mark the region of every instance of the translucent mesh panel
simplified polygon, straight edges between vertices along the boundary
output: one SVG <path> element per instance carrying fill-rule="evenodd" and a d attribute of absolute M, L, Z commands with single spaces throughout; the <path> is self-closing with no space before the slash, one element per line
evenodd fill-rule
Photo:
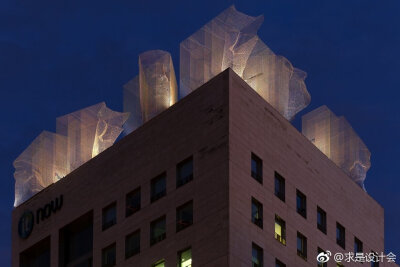
<path fill-rule="evenodd" d="M 368 149 L 344 117 L 338 117 L 324 105 L 308 113 L 302 117 L 302 133 L 322 151 L 327 156 L 341 168 L 358 184 L 365 190 L 364 183 L 368 169 L 370 168 L 370 153 Z"/>
<path fill-rule="evenodd" d="M 139 75 L 133 79 L 124 86 L 124 111 L 131 113 L 131 117 L 124 126 L 126 133 L 129 133 L 153 117 L 177 102 L 178 92 L 175 74 L 172 59 L 168 52 L 160 50 L 150 50 L 139 55 Z"/>
<path fill-rule="evenodd" d="M 115 112 L 110 109 L 103 102 L 98 104 L 72 113 L 61 117 L 57 118 L 57 134 L 45 131 L 42 132 L 30 145 L 14 162 L 15 171 L 14 176 L 16 181 L 15 186 L 15 199 L 14 206 L 17 206 L 44 188 L 66 176 L 69 173 L 109 147 L 113 144 L 122 131 L 122 126 L 128 117 L 128 113 Z"/>
<path fill-rule="evenodd" d="M 67 136 L 67 162 L 68 172 L 72 171 L 77 168 L 90 159 L 100 153 L 113 144 L 122 131 L 122 126 L 128 117 L 128 113 L 122 113 L 113 111 L 107 108 L 105 103 L 103 102 L 80 110 L 61 117 L 57 118 L 57 133 L 62 135 Z"/>
<path fill-rule="evenodd" d="M 257 31 L 263 21 L 263 16 L 251 17 L 239 12 L 232 5 L 180 44 L 180 98 L 185 96 L 227 68 L 230 67 L 267 101 L 290 121 L 295 115 L 309 104 L 311 99 L 304 82 L 306 76 L 305 72 L 294 68 L 288 60 L 283 57 L 275 55 L 257 36 Z"/>
<path fill-rule="evenodd" d="M 58 134 L 43 131 L 26 149 L 14 162 L 15 171 L 14 175 L 15 181 L 15 199 L 14 206 L 17 206 L 44 188 L 57 181 L 67 174 L 66 165 L 66 156 L 64 152 L 66 149 L 66 137 Z"/>

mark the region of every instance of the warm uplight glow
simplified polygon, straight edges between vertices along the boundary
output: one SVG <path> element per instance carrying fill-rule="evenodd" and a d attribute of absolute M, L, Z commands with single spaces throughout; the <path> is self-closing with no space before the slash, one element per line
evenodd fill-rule
<path fill-rule="evenodd" d="M 231 68 L 268 102 L 286 118 L 290 120 L 300 111 L 308 105 L 311 99 L 304 82 L 306 74 L 302 71 L 293 67 L 289 61 L 283 57 L 275 55 L 271 49 L 257 36 L 257 32 L 263 21 L 263 16 L 252 17 L 237 11 L 233 5 L 209 22 L 180 44 L 180 96 L 185 96 L 227 68 Z"/>
<path fill-rule="evenodd" d="M 330 110 L 326 106 L 322 106 L 308 113 L 302 117 L 302 133 L 329 158 L 341 168 L 358 184 L 364 189 L 364 182 L 367 172 L 370 167 L 370 154 L 369 150 L 344 117 L 338 117 Z"/>

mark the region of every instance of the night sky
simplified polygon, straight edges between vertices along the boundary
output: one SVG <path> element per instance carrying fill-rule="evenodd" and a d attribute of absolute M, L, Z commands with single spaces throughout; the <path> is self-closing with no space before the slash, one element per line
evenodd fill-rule
<path fill-rule="evenodd" d="M 265 20 L 259 31 L 259 35 L 274 52 L 288 58 L 294 65 L 308 73 L 306 83 L 312 98 L 311 104 L 297 116 L 294 125 L 299 128 L 301 115 L 323 104 L 327 105 L 337 115 L 344 115 L 371 151 L 372 166 L 367 175 L 366 186 L 367 192 L 385 208 L 385 240 L 386 252 L 392 251 L 400 257 L 400 181 L 397 166 L 400 153 L 400 114 L 399 110 L 400 94 L 400 0 L 372 1 L 364 0 L 320 1 L 297 1 L 293 0 L 245 1 L 153 1 L 101 0 L 93 1 L 59 0 L 1 0 L 0 5 L 0 90 L 1 94 L 0 169 L 1 178 L 0 191 L 0 266 L 6 266 L 10 263 L 11 243 L 11 214 L 14 198 L 13 161 L 42 130 L 55 131 L 55 118 L 102 101 L 115 110 L 122 111 L 122 86 L 138 73 L 137 56 L 146 50 L 159 49 L 169 51 L 172 55 L 177 75 L 179 71 L 179 43 L 233 3 L 239 11 L 253 16 L 264 14 Z"/>

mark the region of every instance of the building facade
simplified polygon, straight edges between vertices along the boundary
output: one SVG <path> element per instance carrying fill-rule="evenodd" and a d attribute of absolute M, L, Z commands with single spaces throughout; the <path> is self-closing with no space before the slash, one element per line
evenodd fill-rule
<path fill-rule="evenodd" d="M 316 257 L 321 251 L 379 253 L 384 251 L 384 209 L 356 184 L 238 76 L 229 68 L 186 97 L 56 183 L 46 188 L 16 208 L 12 215 L 12 267 L 39 266 L 153 266 L 157 267 L 170 266 L 337 266 L 332 258 L 327 264 L 318 264 Z M 377 265 L 365 262 L 363 266 L 396 266 L 382 262 Z M 343 266 L 357 266 L 360 264 L 343 262 Z"/>

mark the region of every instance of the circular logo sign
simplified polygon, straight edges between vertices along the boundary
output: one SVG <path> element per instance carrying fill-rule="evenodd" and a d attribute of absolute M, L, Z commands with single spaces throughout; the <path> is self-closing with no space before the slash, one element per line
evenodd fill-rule
<path fill-rule="evenodd" d="M 18 228 L 18 232 L 20 237 L 24 239 L 28 238 L 28 237 L 31 233 L 33 229 L 34 223 L 34 217 L 32 212 L 30 211 L 26 211 L 21 217 L 19 221 Z"/>

